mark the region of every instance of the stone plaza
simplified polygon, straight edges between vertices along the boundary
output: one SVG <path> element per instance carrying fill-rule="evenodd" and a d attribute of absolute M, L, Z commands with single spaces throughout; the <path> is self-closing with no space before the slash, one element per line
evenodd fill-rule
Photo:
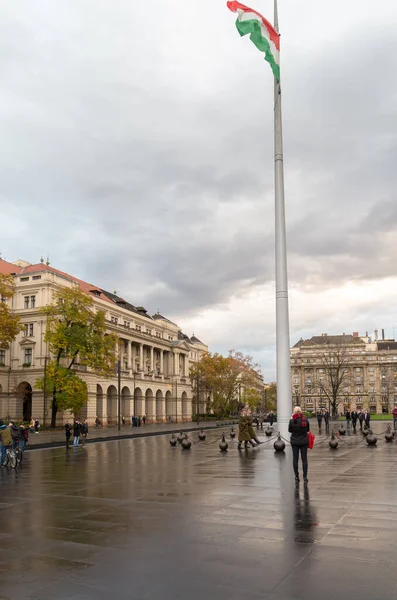
<path fill-rule="evenodd" d="M 60 448 L 27 451 L 23 465 L 17 471 L 2 469 L 0 473 L 0 600 L 166 600 L 177 598 L 226 600 L 278 600 L 396 599 L 397 585 L 394 571 L 397 561 L 397 481 L 397 441 L 387 445 L 382 435 L 376 447 L 368 447 L 360 433 L 342 438 L 336 451 L 330 450 L 326 437 L 318 434 L 315 447 L 309 454 L 309 484 L 295 487 L 290 447 L 282 454 L 274 454 L 273 442 L 260 435 L 265 443 L 254 449 L 237 451 L 237 442 L 229 440 L 228 453 L 220 453 L 218 443 L 221 430 L 208 431 L 206 442 L 198 442 L 197 432 L 191 432 L 192 449 L 170 448 L 169 435 L 91 444 L 77 450 Z M 384 423 L 374 424 L 374 431 L 382 432 Z"/>

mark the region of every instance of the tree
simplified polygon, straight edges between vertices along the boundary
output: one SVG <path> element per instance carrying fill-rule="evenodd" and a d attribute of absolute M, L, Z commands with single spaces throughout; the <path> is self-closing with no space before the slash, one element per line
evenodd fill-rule
<path fill-rule="evenodd" d="M 275 382 L 271 382 L 265 389 L 265 410 L 269 411 L 271 410 L 276 411 L 277 407 L 277 385 Z"/>
<path fill-rule="evenodd" d="M 320 394 L 325 396 L 330 401 L 333 416 L 337 414 L 337 406 L 341 390 L 350 385 L 350 369 L 348 353 L 346 347 L 340 345 L 336 345 L 323 352 L 321 359 L 321 366 L 323 373 L 319 375 L 316 384 L 319 388 Z"/>
<path fill-rule="evenodd" d="M 95 310 L 92 298 L 77 288 L 65 288 L 55 294 L 54 304 L 44 307 L 40 310 L 47 318 L 45 341 L 49 343 L 49 347 L 52 358 L 47 366 L 45 377 L 37 380 L 36 387 L 43 390 L 46 385 L 46 392 L 52 395 L 51 412 L 51 427 L 55 427 L 57 410 L 70 410 L 77 413 L 87 402 L 88 396 L 86 383 L 77 375 L 73 368 L 77 361 L 101 375 L 109 375 L 115 372 L 115 346 L 118 340 L 115 335 L 106 333 L 105 312 Z"/>
<path fill-rule="evenodd" d="M 253 394 L 259 387 L 259 365 L 255 364 L 252 358 L 232 349 L 227 357 L 217 353 L 213 354 L 209 353 L 204 354 L 199 362 L 192 366 L 190 373 L 192 384 L 197 387 L 197 381 L 200 389 L 211 393 L 211 400 L 206 407 L 207 412 L 213 411 L 218 417 L 236 412 L 240 393 L 243 389 L 243 400 L 251 399 L 256 402 L 259 396 Z"/>
<path fill-rule="evenodd" d="M 390 411 L 391 398 L 394 397 L 395 389 L 395 383 L 394 379 L 392 375 L 386 367 L 381 367 L 381 397 L 382 405 L 386 410 L 388 414 Z"/>
<path fill-rule="evenodd" d="M 0 274 L 0 348 L 8 348 L 10 343 L 14 340 L 23 327 L 20 323 L 20 317 L 17 315 L 13 315 L 7 303 L 8 300 L 13 298 L 15 291 L 15 286 L 13 278 L 11 275 Z"/>

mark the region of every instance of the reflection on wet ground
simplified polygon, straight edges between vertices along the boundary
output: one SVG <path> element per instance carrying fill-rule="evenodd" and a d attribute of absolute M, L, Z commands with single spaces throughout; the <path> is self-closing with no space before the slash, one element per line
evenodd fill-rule
<path fill-rule="evenodd" d="M 194 445 L 190 451 L 170 447 L 167 436 L 96 444 L 67 452 L 63 449 L 39 450 L 26 454 L 24 466 L 18 472 L 1 470 L 0 478 L 0 600 L 105 600 L 167 600 L 173 598 L 232 600 L 239 598 L 273 600 L 347 598 L 397 598 L 394 573 L 397 560 L 396 442 L 388 446 L 381 437 L 376 448 L 368 448 L 360 435 L 346 437 L 335 453 L 320 442 L 309 455 L 309 484 L 296 487 L 292 472 L 290 448 L 285 455 L 275 455 L 271 443 L 239 453 L 232 442 L 228 453 L 222 455 L 214 442 L 220 431 L 209 432 L 206 442 L 200 443 L 193 437 Z"/>

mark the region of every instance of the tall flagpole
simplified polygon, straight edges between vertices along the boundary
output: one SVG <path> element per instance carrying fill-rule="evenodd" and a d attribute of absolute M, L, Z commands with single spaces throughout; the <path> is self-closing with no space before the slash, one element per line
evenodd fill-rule
<path fill-rule="evenodd" d="M 277 359 L 276 363 L 277 369 L 277 416 L 278 428 L 282 436 L 286 437 L 288 433 L 288 423 L 290 419 L 292 406 L 291 389 L 289 318 L 286 233 L 284 187 L 283 150 L 281 96 L 281 88 L 280 83 L 275 77 L 274 86 L 274 133 L 275 159 L 275 253 L 276 275 L 276 349 Z M 279 32 L 277 0 L 274 0 L 274 28 Z"/>

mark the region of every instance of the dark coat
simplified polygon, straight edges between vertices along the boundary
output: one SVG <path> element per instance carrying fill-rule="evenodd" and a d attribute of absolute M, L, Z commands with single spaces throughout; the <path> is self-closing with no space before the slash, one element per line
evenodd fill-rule
<path fill-rule="evenodd" d="M 79 437 L 81 432 L 81 424 L 79 423 L 75 423 L 73 426 L 73 433 L 74 437 Z"/>
<path fill-rule="evenodd" d="M 300 417 L 296 419 L 292 418 L 289 423 L 289 433 L 291 433 L 291 437 L 290 441 L 291 445 L 300 446 L 308 446 L 308 435 L 307 435 L 310 430 L 310 425 L 308 420 L 306 417 L 306 426 L 302 428 L 302 418 Z"/>
<path fill-rule="evenodd" d="M 351 414 L 351 418 L 354 424 L 356 421 L 357 423 L 358 415 L 357 411 L 352 411 Z"/>

